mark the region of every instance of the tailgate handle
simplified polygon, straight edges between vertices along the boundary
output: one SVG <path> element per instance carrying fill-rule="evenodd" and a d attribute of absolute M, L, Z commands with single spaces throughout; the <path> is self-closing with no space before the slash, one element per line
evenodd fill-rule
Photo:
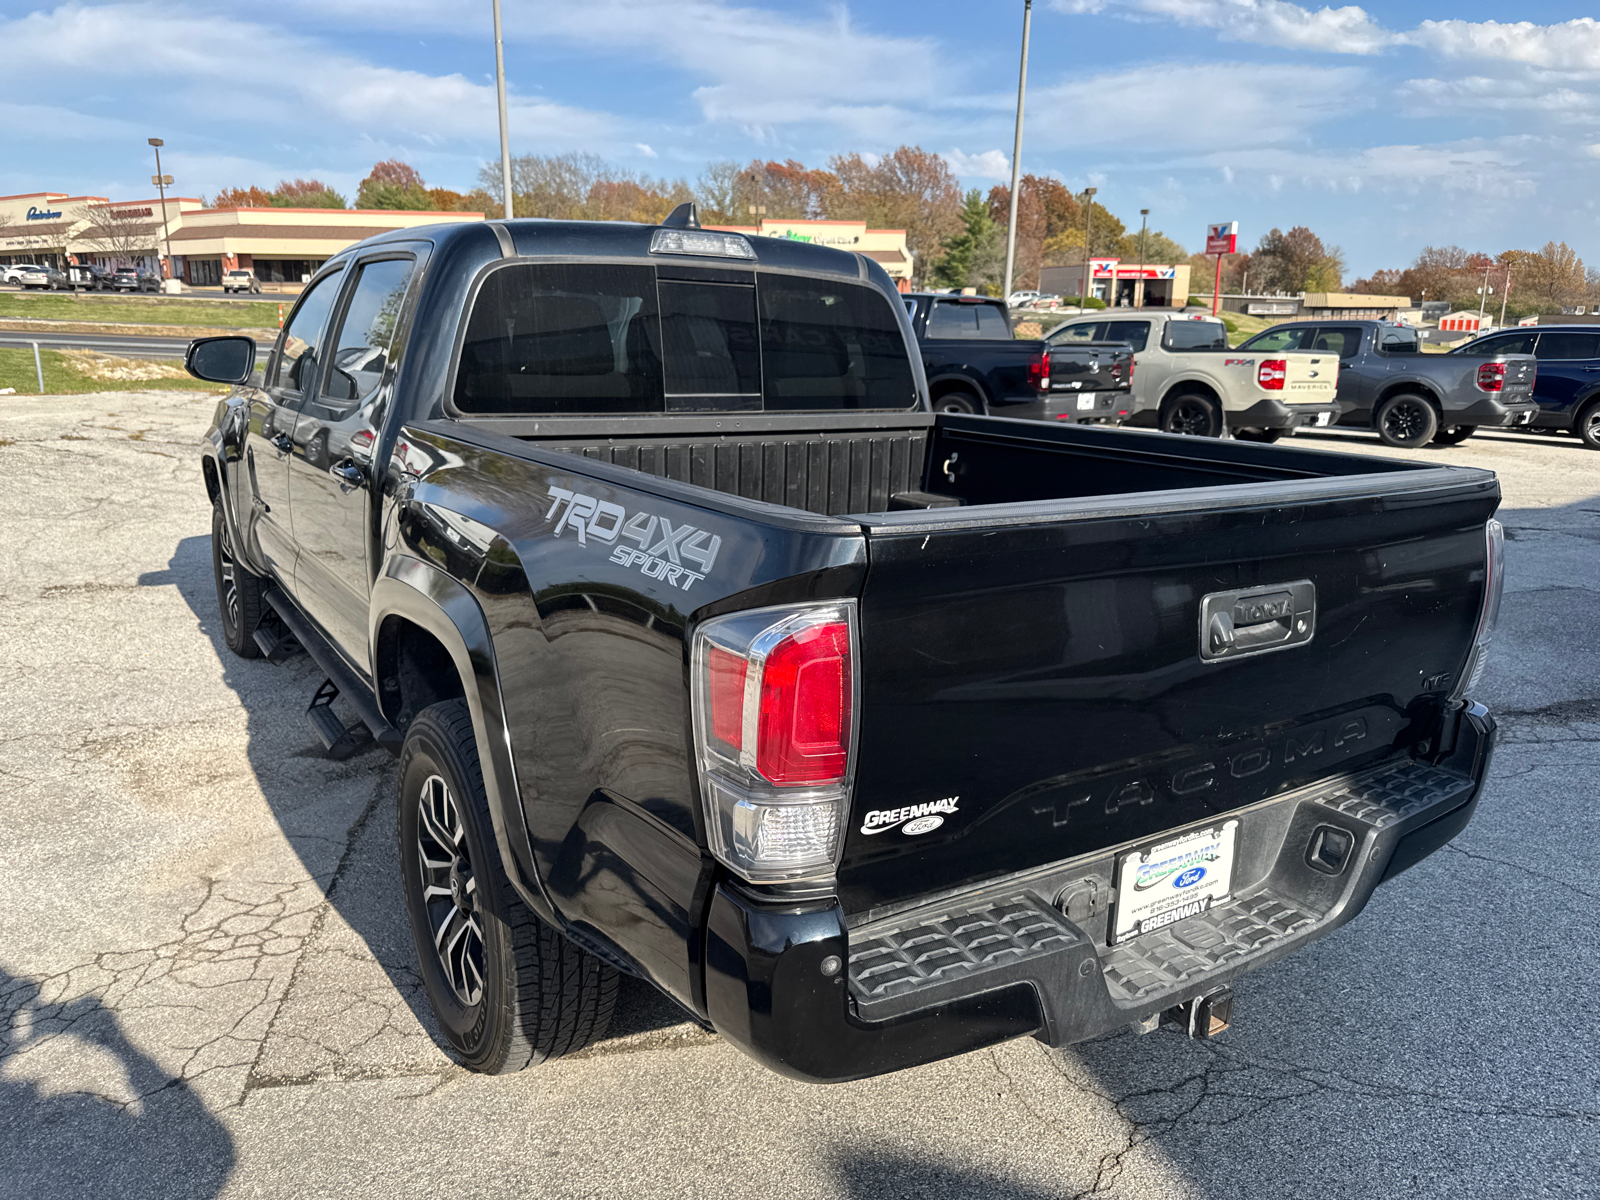
<path fill-rule="evenodd" d="M 1316 605 L 1315 586 L 1309 579 L 1285 583 L 1204 595 L 1200 606 L 1199 651 L 1202 661 L 1216 661 L 1285 649 L 1310 642 L 1315 632 Z"/>

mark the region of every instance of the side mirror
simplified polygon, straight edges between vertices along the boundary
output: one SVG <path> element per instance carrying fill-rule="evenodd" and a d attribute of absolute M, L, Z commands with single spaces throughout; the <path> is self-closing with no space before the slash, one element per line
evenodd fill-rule
<path fill-rule="evenodd" d="M 184 364 L 189 374 L 204 381 L 236 385 L 248 383 L 253 372 L 256 348 L 253 338 L 241 336 L 220 336 L 194 340 L 186 350 Z"/>

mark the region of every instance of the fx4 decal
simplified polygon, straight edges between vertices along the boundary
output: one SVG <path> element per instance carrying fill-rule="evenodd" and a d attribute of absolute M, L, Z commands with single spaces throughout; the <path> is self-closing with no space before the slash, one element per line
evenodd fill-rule
<path fill-rule="evenodd" d="M 622 566 L 636 566 L 642 575 L 686 590 L 711 572 L 721 546 L 721 537 L 686 523 L 674 526 L 667 518 L 641 511 L 630 516 L 623 506 L 556 486 L 548 490 L 554 501 L 546 519 L 555 521 L 552 536 L 559 537 L 569 529 L 585 547 L 591 538 L 608 545 L 628 540 L 636 546 L 615 545 L 609 560 Z M 684 564 L 693 563 L 698 571 Z"/>

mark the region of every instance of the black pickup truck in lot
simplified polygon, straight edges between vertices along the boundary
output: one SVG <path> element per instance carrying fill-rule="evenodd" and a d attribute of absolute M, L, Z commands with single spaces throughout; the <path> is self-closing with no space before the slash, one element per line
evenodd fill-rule
<path fill-rule="evenodd" d="M 1133 347 L 1123 342 L 1077 342 L 1062 345 L 1014 337 L 1008 305 L 999 299 L 947 293 L 914 293 L 903 297 L 921 355 L 925 378 L 934 411 L 1033 418 L 1084 424 L 1121 424 L 1136 410 L 1131 390 L 1134 367 Z"/>
<path fill-rule="evenodd" d="M 1456 836 L 1474 812 L 1493 744 L 1494 722 L 1475 700 L 1503 578 L 1498 483 L 1490 472 L 1149 432 L 932 412 L 908 313 L 881 268 L 860 254 L 701 229 L 691 208 L 659 226 L 517 221 L 405 229 L 353 245 L 318 270 L 257 375 L 250 338 L 201 339 L 188 352 L 191 373 L 234 385 L 202 446 L 222 628 L 234 653 L 275 659 L 302 646 L 327 675 L 307 714 L 332 755 L 376 741 L 399 755 L 398 831 L 403 894 L 426 990 L 450 1048 L 473 1070 L 509 1071 L 579 1048 L 603 1032 L 624 971 L 778 1072 L 813 1082 L 861 1078 L 1030 1034 L 1057 1046 L 1169 1017 L 1201 1037 L 1227 1026 L 1234 980 L 1351 920 L 1377 888 Z M 1417 920 L 1447 919 L 1416 886 Z"/>

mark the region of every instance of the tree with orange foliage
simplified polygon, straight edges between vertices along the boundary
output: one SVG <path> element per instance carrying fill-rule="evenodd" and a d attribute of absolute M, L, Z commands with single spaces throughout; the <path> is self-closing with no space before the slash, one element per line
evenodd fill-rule
<path fill-rule="evenodd" d="M 257 186 L 253 185 L 245 188 L 231 187 L 222 189 L 217 193 L 210 206 L 216 208 L 245 207 L 270 207 L 274 204 L 272 194 Z"/>

